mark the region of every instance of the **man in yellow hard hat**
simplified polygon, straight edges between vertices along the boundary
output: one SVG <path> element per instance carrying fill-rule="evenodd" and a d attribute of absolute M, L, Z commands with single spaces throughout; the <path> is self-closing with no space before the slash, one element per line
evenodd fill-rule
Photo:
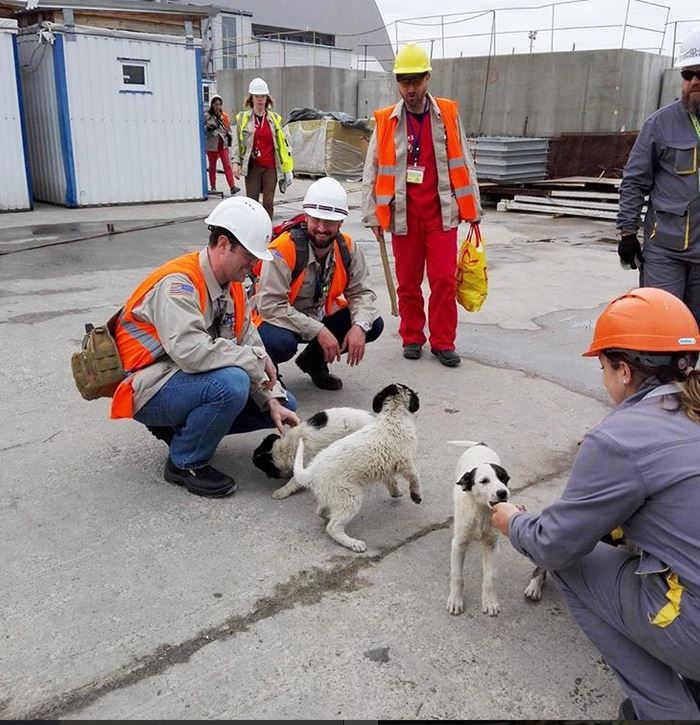
<path fill-rule="evenodd" d="M 385 231 L 391 232 L 398 284 L 400 327 L 404 358 L 416 360 L 420 358 L 423 345 L 428 338 L 432 352 L 446 367 L 457 367 L 461 361 L 455 349 L 457 322 L 456 284 L 457 230 L 460 221 L 478 222 L 481 215 L 479 192 L 475 173 L 455 101 L 431 96 L 428 91 L 432 68 L 427 53 L 416 44 L 407 44 L 396 56 L 394 70 L 401 99 L 394 105 L 375 111 L 376 124 L 365 162 L 363 182 L 363 220 L 373 231 L 379 242 Z M 428 310 L 429 339 L 423 330 L 426 322 L 421 286 L 426 270 L 430 287 Z"/>

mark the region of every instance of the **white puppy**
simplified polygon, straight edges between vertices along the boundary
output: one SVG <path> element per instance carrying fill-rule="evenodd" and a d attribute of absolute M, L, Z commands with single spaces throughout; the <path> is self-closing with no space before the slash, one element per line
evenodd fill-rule
<path fill-rule="evenodd" d="M 391 384 L 377 394 L 373 401 L 373 409 L 377 416 L 369 425 L 333 443 L 317 454 L 307 469 L 303 467 L 304 437 L 300 439 L 294 466 L 294 477 L 289 484 L 299 488 L 310 488 L 317 499 L 317 513 L 328 520 L 326 531 L 338 543 L 356 552 L 366 551 L 366 542 L 347 536 L 345 527 L 360 509 L 364 487 L 373 481 L 384 482 L 393 498 L 400 496 L 395 477 L 398 473 L 408 481 L 411 500 L 418 504 L 422 499 L 420 483 L 414 460 L 416 445 L 416 431 L 413 414 L 420 408 L 417 394 L 405 385 Z"/>
<path fill-rule="evenodd" d="M 482 547 L 482 611 L 492 617 L 498 614 L 499 606 L 493 585 L 494 557 L 498 543 L 498 534 L 491 524 L 491 504 L 508 501 L 509 492 L 507 485 L 509 476 L 496 453 L 484 444 L 471 441 L 448 441 L 452 445 L 467 448 L 458 460 L 455 476 L 457 480 L 454 490 L 454 524 L 451 548 L 451 564 L 450 593 L 447 602 L 447 610 L 454 615 L 460 614 L 464 608 L 463 591 L 464 587 L 463 568 L 466 549 L 471 541 L 480 540 Z"/>
<path fill-rule="evenodd" d="M 333 442 L 365 426 L 374 420 L 374 416 L 367 411 L 344 407 L 337 407 L 320 411 L 297 426 L 286 429 L 283 437 L 276 433 L 266 436 L 253 453 L 253 463 L 271 478 L 290 478 L 293 472 L 294 460 L 299 440 L 304 438 L 304 461 L 307 465 L 317 453 Z M 273 492 L 273 498 L 285 498 L 293 492 L 286 485 Z"/>

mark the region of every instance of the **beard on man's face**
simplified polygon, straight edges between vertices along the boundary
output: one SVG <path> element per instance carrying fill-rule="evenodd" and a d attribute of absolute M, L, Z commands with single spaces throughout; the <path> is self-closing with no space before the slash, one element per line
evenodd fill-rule
<path fill-rule="evenodd" d="M 700 116 L 700 89 L 694 89 L 692 93 L 690 89 L 682 91 L 681 101 L 685 109 L 691 113 Z"/>

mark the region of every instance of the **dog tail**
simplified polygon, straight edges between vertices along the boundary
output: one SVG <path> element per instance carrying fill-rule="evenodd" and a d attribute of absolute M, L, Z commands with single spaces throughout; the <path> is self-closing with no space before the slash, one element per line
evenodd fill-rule
<path fill-rule="evenodd" d="M 299 440 L 295 456 L 293 471 L 294 478 L 300 486 L 307 488 L 307 473 L 303 463 L 304 461 L 304 441 L 302 436 Z"/>
<path fill-rule="evenodd" d="M 485 443 L 476 441 L 462 440 L 453 440 L 451 441 L 447 441 L 448 444 L 453 446 L 467 449 L 475 446 L 482 445 L 486 445 Z"/>

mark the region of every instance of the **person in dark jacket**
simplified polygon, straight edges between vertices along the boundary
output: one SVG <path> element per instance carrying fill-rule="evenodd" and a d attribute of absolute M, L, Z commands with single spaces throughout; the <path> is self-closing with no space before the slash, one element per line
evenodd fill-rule
<path fill-rule="evenodd" d="M 208 109 L 204 115 L 205 129 L 206 133 L 205 142 L 206 153 L 208 162 L 208 171 L 210 186 L 210 192 L 216 192 L 216 168 L 218 159 L 221 159 L 225 176 L 232 196 L 240 192 L 240 188 L 235 185 L 234 174 L 231 163 L 230 148 L 233 142 L 233 136 L 229 116 L 223 109 L 223 101 L 220 95 L 213 95 Z"/>
<path fill-rule="evenodd" d="M 585 356 L 599 357 L 604 385 L 616 406 L 612 413 L 584 437 L 562 496 L 538 515 L 522 512 L 509 502 L 494 505 L 493 525 L 509 538 L 514 548 L 541 567 L 551 571 L 575 620 L 602 654 L 629 699 L 621 703 L 621 719 L 700 720 L 697 696 L 700 674 L 700 454 L 700 371 L 694 371 L 700 349 L 700 331 L 688 307 L 669 292 L 641 287 L 612 301 L 597 320 L 593 340 Z M 619 526 L 636 553 L 598 541 Z"/>
<path fill-rule="evenodd" d="M 617 226 L 620 233 L 618 252 L 622 265 L 640 269 L 640 285 L 664 289 L 682 299 L 700 323 L 700 29 L 687 36 L 682 46 L 678 64 L 682 78 L 681 99 L 656 111 L 644 124 L 634 145 L 625 168 L 621 185 Z M 644 220 L 643 250 L 637 235 L 646 195 L 650 198 Z"/>

